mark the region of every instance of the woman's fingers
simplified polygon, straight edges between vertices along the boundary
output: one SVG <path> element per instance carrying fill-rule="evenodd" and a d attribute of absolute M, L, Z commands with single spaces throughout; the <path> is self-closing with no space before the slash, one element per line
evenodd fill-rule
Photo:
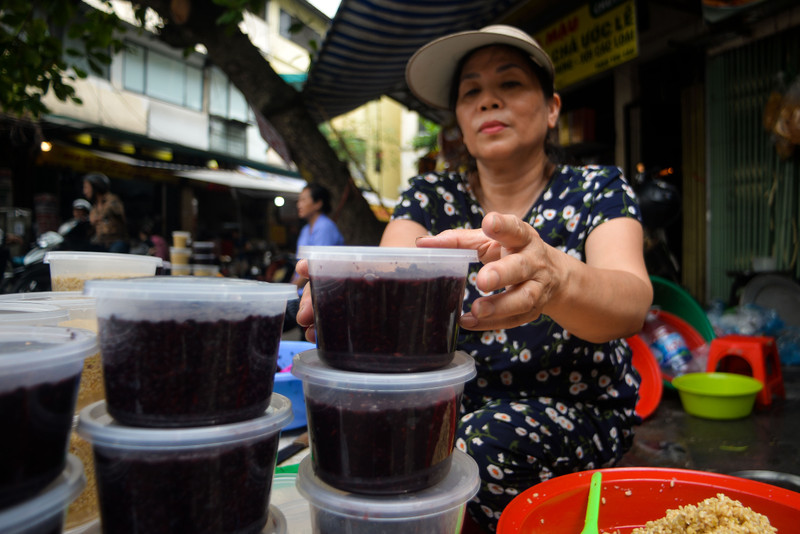
<path fill-rule="evenodd" d="M 499 258 L 500 252 L 500 248 L 498 244 L 490 239 L 479 229 L 458 229 L 456 230 L 446 230 L 435 236 L 426 236 L 418 237 L 415 242 L 416 246 L 422 248 L 447 248 L 472 249 L 477 251 L 479 259 L 483 264 Z"/>
<path fill-rule="evenodd" d="M 295 318 L 298 325 L 305 330 L 305 336 L 308 341 L 312 342 L 316 341 L 314 322 L 314 315 L 311 296 L 310 282 L 306 284 L 301 297 L 298 311 Z M 297 272 L 307 278 L 308 276 L 308 269 L 306 260 L 301 260 L 296 267 Z"/>
<path fill-rule="evenodd" d="M 543 289 L 541 285 L 534 281 L 528 281 L 507 288 L 503 292 L 480 298 L 473 302 L 470 312 L 460 317 L 460 325 L 466 329 L 473 330 L 490 330 L 517 326 L 537 319 L 541 313 L 541 309 L 537 303 L 540 302 Z"/>

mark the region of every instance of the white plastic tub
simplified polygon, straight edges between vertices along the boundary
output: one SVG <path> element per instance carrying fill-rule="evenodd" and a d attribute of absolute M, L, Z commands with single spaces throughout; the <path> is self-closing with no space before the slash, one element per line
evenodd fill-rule
<path fill-rule="evenodd" d="M 309 457 L 301 461 L 297 479 L 297 489 L 310 503 L 313 534 L 406 534 L 414 532 L 444 534 L 455 534 L 461 531 L 466 502 L 476 494 L 480 485 L 478 466 L 472 458 L 459 451 L 455 451 L 451 468 L 446 478 L 436 485 L 420 492 L 391 496 L 381 496 L 357 494 L 340 490 L 326 484 L 315 475 Z"/>
<path fill-rule="evenodd" d="M 36 495 L 16 505 L 6 508 L 0 508 L 0 531 L 4 534 L 51 534 L 62 531 L 64 514 L 66 509 L 82 490 L 86 483 L 81 462 L 74 456 L 68 455 L 64 470 L 49 485 Z"/>
<path fill-rule="evenodd" d="M 450 466 L 460 403 L 465 383 L 476 375 L 474 359 L 463 352 L 457 352 L 452 362 L 440 370 L 416 373 L 358 373 L 338 370 L 324 364 L 319 358 L 316 349 L 295 355 L 291 372 L 303 381 L 311 454 L 315 474 L 330 485 L 352 492 L 379 494 L 395 494 L 418 491 L 437 483 L 445 477 Z"/>
<path fill-rule="evenodd" d="M 99 279 L 141 277 L 155 275 L 158 268 L 162 266 L 163 260 L 158 257 L 143 255 L 112 253 L 53 251 L 46 254 L 44 260 L 50 266 L 51 284 L 53 291 L 81 291 L 86 280 Z"/>
<path fill-rule="evenodd" d="M 315 316 L 316 337 L 321 357 L 330 365 L 345 370 L 364 372 L 414 372 L 431 370 L 445 366 L 453 356 L 469 264 L 478 260 L 475 250 L 330 246 L 326 247 L 299 247 L 298 256 L 308 260 L 310 284 Z"/>
<path fill-rule="evenodd" d="M 5 326 L 58 326 L 62 321 L 69 319 L 69 311 L 54 305 L 45 303 L 28 302 L 9 300 L 4 300 L 0 302 L 0 325 Z"/>
<path fill-rule="evenodd" d="M 53 481 L 64 468 L 78 390 L 84 359 L 97 352 L 97 336 L 91 331 L 59 327 L 1 326 L 0 331 L 0 424 L 4 434 L 3 453 L 0 457 L 0 508 L 22 501 L 39 491 Z"/>
<path fill-rule="evenodd" d="M 280 432 L 291 418 L 290 402 L 285 397 L 275 394 L 268 409 L 262 416 L 242 422 L 217 426 L 171 429 L 138 428 L 120 425 L 110 417 L 102 401 L 89 406 L 80 413 L 78 433 L 92 443 L 103 530 L 114 534 L 147 533 L 237 534 L 261 531 L 267 524 L 269 502 Z"/>
<path fill-rule="evenodd" d="M 277 356 L 287 300 L 296 295 L 296 286 L 230 278 L 158 276 L 123 280 L 93 280 L 86 283 L 85 294 L 95 297 L 106 394 L 110 414 L 122 423 L 137 426 L 175 427 L 225 424 L 259 416 L 267 407 L 273 390 Z"/>

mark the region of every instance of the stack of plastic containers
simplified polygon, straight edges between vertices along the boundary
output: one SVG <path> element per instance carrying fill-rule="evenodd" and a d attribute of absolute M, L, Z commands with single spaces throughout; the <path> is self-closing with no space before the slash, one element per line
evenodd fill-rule
<path fill-rule="evenodd" d="M 95 307 L 95 299 L 85 296 L 80 291 L 63 291 L 59 292 L 40 292 L 9 294 L 0 296 L 0 310 L 9 303 L 40 308 L 44 305 L 49 308 L 55 307 L 62 311 L 56 314 L 50 311 L 48 319 L 58 318 L 57 326 L 85 329 L 97 333 L 97 325 Z M 74 418 L 73 430 L 69 442 L 69 451 L 82 462 L 87 485 L 70 505 L 64 527 L 66 534 L 87 534 L 97 531 L 95 527 L 98 522 L 99 514 L 90 445 L 73 431 L 77 421 L 77 414 Z M 75 408 L 76 413 L 91 403 L 104 398 L 100 357 L 99 350 L 85 359 Z M 25 316 L 44 318 L 42 314 L 29 311 Z"/>
<path fill-rule="evenodd" d="M 192 244 L 192 253 L 191 262 L 192 274 L 196 276 L 215 276 L 219 274 L 219 268 L 217 256 L 214 252 L 216 244 L 212 241 L 194 241 Z"/>
<path fill-rule="evenodd" d="M 3 429 L 3 453 L 0 457 L 0 532 L 7 534 L 33 534 L 62 532 L 65 509 L 77 496 L 85 485 L 83 466 L 78 458 L 66 452 L 73 425 L 73 417 L 84 360 L 97 351 L 97 336 L 91 331 L 53 326 L 15 326 L 0 326 L 0 424 Z"/>
<path fill-rule="evenodd" d="M 106 398 L 81 410 L 78 433 L 92 443 L 103 533 L 114 534 L 142 533 L 247 534 L 281 531 L 282 517 L 270 517 L 269 498 L 280 431 L 291 419 L 291 405 L 287 398 L 273 393 L 274 375 L 286 303 L 296 292 L 294 285 L 219 278 L 153 277 L 122 280 L 95 280 L 86 283 L 85 294 L 95 297 Z"/>
<path fill-rule="evenodd" d="M 192 251 L 190 247 L 191 239 L 191 233 L 184 231 L 172 231 L 172 238 L 173 244 L 170 248 L 170 266 L 172 275 L 191 275 L 192 271 L 190 262 Z"/>
<path fill-rule="evenodd" d="M 472 358 L 454 349 L 469 263 L 477 260 L 476 251 L 355 247 L 301 247 L 298 254 L 308 260 L 318 348 L 296 355 L 291 372 L 303 380 L 311 453 L 300 464 L 296 487 L 309 500 L 315 534 L 354 533 L 459 532 L 465 504 L 479 489 L 478 467 L 472 459 L 453 448 L 460 401 L 465 383 L 476 375 Z"/>
<path fill-rule="evenodd" d="M 68 313 L 68 318 L 59 322 L 59 326 L 68 326 L 87 329 L 97 333 L 97 322 L 94 298 L 83 294 L 84 285 L 88 280 L 101 279 L 116 279 L 153 276 L 162 265 L 161 258 L 144 255 L 73 251 L 56 251 L 47 253 L 45 260 L 49 265 L 53 292 L 27 294 L 24 298 L 30 302 L 44 302 L 58 307 Z M 65 525 L 67 534 L 94 534 L 99 531 L 99 509 L 91 445 L 74 431 L 70 439 L 69 451 L 82 461 L 86 478 L 86 487 L 70 506 Z M 78 412 L 88 405 L 105 397 L 99 350 L 85 360 L 78 396 L 74 425 L 77 426 Z"/>

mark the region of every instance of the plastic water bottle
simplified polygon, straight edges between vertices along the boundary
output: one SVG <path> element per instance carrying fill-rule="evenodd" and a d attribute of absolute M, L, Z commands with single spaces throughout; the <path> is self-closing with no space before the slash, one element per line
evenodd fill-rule
<path fill-rule="evenodd" d="M 682 335 L 670 326 L 659 319 L 657 313 L 649 313 L 642 331 L 644 337 L 661 368 L 670 376 L 678 376 L 693 371 L 692 365 L 693 357 Z"/>

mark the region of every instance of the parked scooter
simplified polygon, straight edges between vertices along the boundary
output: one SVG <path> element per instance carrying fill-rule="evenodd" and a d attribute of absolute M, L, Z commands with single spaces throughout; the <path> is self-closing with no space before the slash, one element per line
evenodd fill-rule
<path fill-rule="evenodd" d="M 57 232 L 47 231 L 38 237 L 34 245 L 22 258 L 20 264 L 13 267 L 11 273 L 6 275 L 0 285 L 0 293 L 17 293 L 41 291 L 49 291 L 51 287 L 49 265 L 44 263 L 44 258 L 47 252 L 57 249 L 64 241 L 64 236 Z"/>
<path fill-rule="evenodd" d="M 676 282 L 680 282 L 680 265 L 677 258 L 670 248 L 667 236 L 667 229 L 678 221 L 681 215 L 681 196 L 676 186 L 666 180 L 675 175 L 672 168 L 667 168 L 646 172 L 642 163 L 637 165 L 637 171 L 634 177 L 633 186 L 639 200 L 645 236 L 644 252 L 646 265 L 649 273 Z"/>

